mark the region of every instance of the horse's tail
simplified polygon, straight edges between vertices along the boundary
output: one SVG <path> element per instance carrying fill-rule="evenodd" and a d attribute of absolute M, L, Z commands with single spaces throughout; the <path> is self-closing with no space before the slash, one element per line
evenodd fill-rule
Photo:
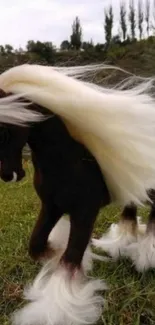
<path fill-rule="evenodd" d="M 131 79 L 130 82 L 130 90 L 124 90 L 122 85 L 117 89 L 109 89 L 86 82 L 77 79 L 87 72 L 92 73 L 97 70 L 101 70 L 103 66 L 94 66 L 63 68 L 54 68 L 36 65 L 22 65 L 11 69 L 4 73 L 0 77 L 0 88 L 7 92 L 11 92 L 15 94 L 21 94 L 31 101 L 45 107 L 62 118 L 69 130 L 72 136 L 85 145 L 95 157 L 102 171 L 113 200 L 123 204 L 127 204 L 131 202 L 139 204 L 149 199 L 147 192 L 149 188 L 155 188 L 155 101 L 152 95 L 147 92 L 153 89 L 151 80 L 143 80 L 137 87 L 131 87 Z"/>

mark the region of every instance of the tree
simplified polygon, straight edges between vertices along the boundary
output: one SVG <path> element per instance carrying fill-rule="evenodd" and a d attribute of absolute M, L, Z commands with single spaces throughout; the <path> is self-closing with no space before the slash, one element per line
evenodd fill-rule
<path fill-rule="evenodd" d="M 60 50 L 69 50 L 70 46 L 71 46 L 69 41 L 68 40 L 64 40 L 61 44 L 60 48 L 62 49 Z"/>
<path fill-rule="evenodd" d="M 122 31 L 123 37 L 123 41 L 125 41 L 127 32 L 126 16 L 126 11 L 125 2 L 122 2 L 120 6 L 120 23 Z"/>
<path fill-rule="evenodd" d="M 138 5 L 138 21 L 139 35 L 140 40 L 142 39 L 143 29 L 143 25 L 144 17 L 142 5 L 142 0 L 139 0 Z"/>
<path fill-rule="evenodd" d="M 152 16 L 153 19 L 152 23 L 151 28 L 153 31 L 154 33 L 155 31 L 155 0 L 153 2 L 152 14 L 153 18 Z"/>
<path fill-rule="evenodd" d="M 82 45 L 82 49 L 86 51 L 94 48 L 94 45 L 92 40 L 92 38 L 90 42 L 83 42 Z"/>
<path fill-rule="evenodd" d="M 146 9 L 145 16 L 146 26 L 147 24 L 146 28 L 148 37 L 149 37 L 150 23 L 150 0 L 146 0 Z"/>
<path fill-rule="evenodd" d="M 1 55 L 5 55 L 5 49 L 3 45 L 0 45 L 0 53 Z"/>
<path fill-rule="evenodd" d="M 113 20 L 113 10 L 111 4 L 108 9 L 109 10 L 105 10 L 105 21 L 104 25 L 105 33 L 106 43 L 107 47 L 109 47 L 112 37 Z"/>
<path fill-rule="evenodd" d="M 13 47 L 11 45 L 7 44 L 6 43 L 4 50 L 6 54 L 12 54 L 13 50 Z"/>
<path fill-rule="evenodd" d="M 28 52 L 36 52 L 36 44 L 33 40 L 29 40 L 27 43 L 26 47 Z"/>
<path fill-rule="evenodd" d="M 51 61 L 53 58 L 53 54 L 55 51 L 55 50 L 52 43 L 50 42 L 41 42 L 39 41 L 35 42 L 31 40 L 27 42 L 27 48 L 28 52 L 35 53 L 37 54 L 48 62 L 52 62 Z"/>
<path fill-rule="evenodd" d="M 114 35 L 112 38 L 111 43 L 115 45 L 118 44 L 116 45 L 120 45 L 121 44 L 121 40 L 119 35 Z"/>
<path fill-rule="evenodd" d="M 9 44 L 4 45 L 6 46 L 2 46 L 1 44 L 0 49 L 0 53 L 1 55 L 12 54 L 14 50 L 14 48 Z"/>
<path fill-rule="evenodd" d="M 79 18 L 77 17 L 76 17 L 73 23 L 72 28 L 72 33 L 70 38 L 71 40 L 71 47 L 74 49 L 79 50 L 81 48 L 82 40 L 82 30 Z"/>
<path fill-rule="evenodd" d="M 96 53 L 97 52 L 103 52 L 105 48 L 105 45 L 103 44 L 97 43 L 95 46 Z"/>
<path fill-rule="evenodd" d="M 131 33 L 132 40 L 136 39 L 135 38 L 136 21 L 135 16 L 135 11 L 134 0 L 130 0 L 129 9 L 129 19 L 130 23 Z"/>

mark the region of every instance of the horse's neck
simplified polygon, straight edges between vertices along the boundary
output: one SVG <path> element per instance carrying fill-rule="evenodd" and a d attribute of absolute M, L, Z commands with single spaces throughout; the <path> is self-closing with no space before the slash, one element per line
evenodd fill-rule
<path fill-rule="evenodd" d="M 35 159 L 47 164 L 49 163 L 48 158 L 53 165 L 57 163 L 65 163 L 69 160 L 74 160 L 83 157 L 90 156 L 86 149 L 72 138 L 69 133 L 63 122 L 57 117 L 53 116 L 45 121 L 35 125 L 31 130 L 30 135 L 28 141 L 30 148 Z"/>
<path fill-rule="evenodd" d="M 63 122 L 57 117 L 54 117 L 46 121 L 36 125 L 31 129 L 29 138 L 28 143 L 31 149 L 32 155 L 32 159 L 35 171 L 35 181 L 37 184 L 36 189 L 38 194 L 41 189 L 38 189 L 43 180 L 45 181 L 44 185 L 45 184 L 52 184 L 53 189 L 58 188 L 64 186 L 70 186 L 71 183 L 74 182 L 71 178 L 73 174 L 76 181 L 76 177 L 87 178 L 88 176 L 99 180 L 99 184 L 102 179 L 103 181 L 103 192 L 105 195 L 105 199 L 109 198 L 108 190 L 104 181 L 100 170 L 98 165 L 96 161 L 84 146 L 73 139 L 67 129 Z M 87 176 L 84 177 L 86 170 L 88 170 Z M 68 179 L 70 183 L 66 182 L 66 179 Z M 48 185 L 47 190 L 51 187 Z M 75 178 L 75 173 L 77 174 Z"/>

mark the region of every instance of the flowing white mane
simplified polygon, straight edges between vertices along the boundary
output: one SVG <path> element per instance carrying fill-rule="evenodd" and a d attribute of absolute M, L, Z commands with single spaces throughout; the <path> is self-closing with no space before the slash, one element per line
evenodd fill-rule
<path fill-rule="evenodd" d="M 45 107 L 63 119 L 71 135 L 86 146 L 95 157 L 101 169 L 113 199 L 124 205 L 132 202 L 139 204 L 149 199 L 146 191 L 151 188 L 155 188 L 155 100 L 152 94 L 153 86 L 153 80 L 141 78 L 139 84 L 134 87 L 131 86 L 136 76 L 131 76 L 117 87 L 109 88 L 98 86 L 92 82 L 91 83 L 80 80 L 88 73 L 92 76 L 98 71 L 112 69 L 112 67 L 101 65 L 93 65 L 81 67 L 61 68 L 36 65 L 23 65 L 12 68 L 0 75 L 0 88 L 7 92 L 11 92 L 26 98 L 33 102 Z M 11 118 L 20 116 L 21 120 L 32 119 L 39 118 L 39 115 L 35 117 L 31 111 L 24 113 L 22 109 L 15 109 L 15 104 L 10 103 L 8 111 L 11 115 Z M 130 86 L 128 90 L 124 90 L 128 85 Z"/>

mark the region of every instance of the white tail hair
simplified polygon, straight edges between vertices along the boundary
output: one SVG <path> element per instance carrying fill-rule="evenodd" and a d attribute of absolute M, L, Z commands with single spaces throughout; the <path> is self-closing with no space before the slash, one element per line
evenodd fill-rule
<path fill-rule="evenodd" d="M 51 67 L 36 65 L 21 65 L 13 68 L 7 71 L 0 76 L 0 88 L 7 92 L 11 92 L 15 94 L 21 94 L 29 100 L 46 108 L 58 115 L 63 119 L 71 135 L 86 146 L 95 157 L 100 167 L 113 200 L 125 205 L 131 203 L 140 204 L 149 199 L 147 192 L 151 188 L 155 188 L 155 99 L 151 93 L 152 91 L 153 80 L 141 78 L 140 84 L 132 88 L 132 77 L 127 80 L 118 87 L 108 89 L 95 84 L 80 80 L 82 76 L 85 77 L 87 73 L 93 75 L 98 71 L 107 70 L 108 67 L 100 65 L 66 68 Z M 126 90 L 123 88 L 130 84 L 130 89 Z"/>

